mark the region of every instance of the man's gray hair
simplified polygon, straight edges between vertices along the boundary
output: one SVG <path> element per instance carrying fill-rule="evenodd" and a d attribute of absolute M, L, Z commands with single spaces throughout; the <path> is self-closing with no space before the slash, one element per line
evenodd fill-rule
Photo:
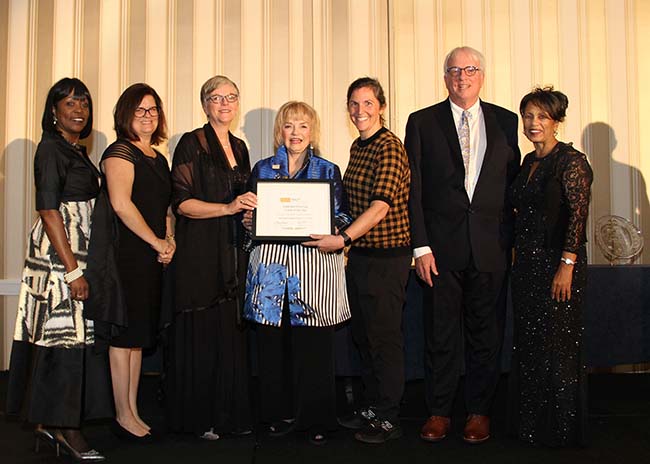
<path fill-rule="evenodd" d="M 485 72 L 485 59 L 482 53 L 475 49 L 471 47 L 465 46 L 457 47 L 451 50 L 446 56 L 444 63 L 443 73 L 446 73 L 448 66 L 449 61 L 459 52 L 465 52 L 471 55 L 478 61 L 481 72 Z"/>

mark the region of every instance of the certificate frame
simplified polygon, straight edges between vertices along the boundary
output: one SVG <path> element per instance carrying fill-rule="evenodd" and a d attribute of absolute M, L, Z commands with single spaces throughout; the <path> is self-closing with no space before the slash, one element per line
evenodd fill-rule
<path fill-rule="evenodd" d="M 311 240 L 309 234 L 334 234 L 335 230 L 334 213 L 334 184 L 332 180 L 322 179 L 257 179 L 255 183 L 257 195 L 257 206 L 253 213 L 252 239 L 259 241 L 290 242 L 301 242 Z"/>

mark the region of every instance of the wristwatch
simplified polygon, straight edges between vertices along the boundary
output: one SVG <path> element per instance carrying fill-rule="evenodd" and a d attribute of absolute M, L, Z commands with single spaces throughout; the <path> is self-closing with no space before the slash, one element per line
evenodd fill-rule
<path fill-rule="evenodd" d="M 575 265 L 576 263 L 575 261 L 569 258 L 565 257 L 561 257 L 560 260 L 562 262 L 568 265 Z"/>
<path fill-rule="evenodd" d="M 352 242 L 352 240 L 350 236 L 344 231 L 340 231 L 339 234 L 340 236 L 344 238 L 344 246 L 349 246 Z"/>

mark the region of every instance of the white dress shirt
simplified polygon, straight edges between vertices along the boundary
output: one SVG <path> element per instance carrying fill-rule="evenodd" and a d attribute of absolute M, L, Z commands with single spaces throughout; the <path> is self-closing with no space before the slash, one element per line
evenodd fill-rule
<path fill-rule="evenodd" d="M 470 113 L 469 121 L 470 147 L 469 169 L 467 191 L 468 196 L 471 203 L 483 162 L 487 146 L 487 139 L 484 116 L 480 104 L 480 99 L 476 103 L 466 110 Z M 462 115 L 464 109 L 449 100 L 456 129 L 458 131 Z M 429 246 L 425 246 L 413 249 L 413 257 L 417 258 L 432 252 Z"/>

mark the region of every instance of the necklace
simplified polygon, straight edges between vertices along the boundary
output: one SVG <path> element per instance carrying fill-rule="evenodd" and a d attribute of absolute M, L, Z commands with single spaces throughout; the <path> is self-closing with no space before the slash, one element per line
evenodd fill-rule
<path fill-rule="evenodd" d="M 83 146 L 76 142 L 72 142 L 63 137 L 63 138 L 67 144 L 68 144 L 76 150 L 79 151 L 81 151 L 81 147 Z"/>

